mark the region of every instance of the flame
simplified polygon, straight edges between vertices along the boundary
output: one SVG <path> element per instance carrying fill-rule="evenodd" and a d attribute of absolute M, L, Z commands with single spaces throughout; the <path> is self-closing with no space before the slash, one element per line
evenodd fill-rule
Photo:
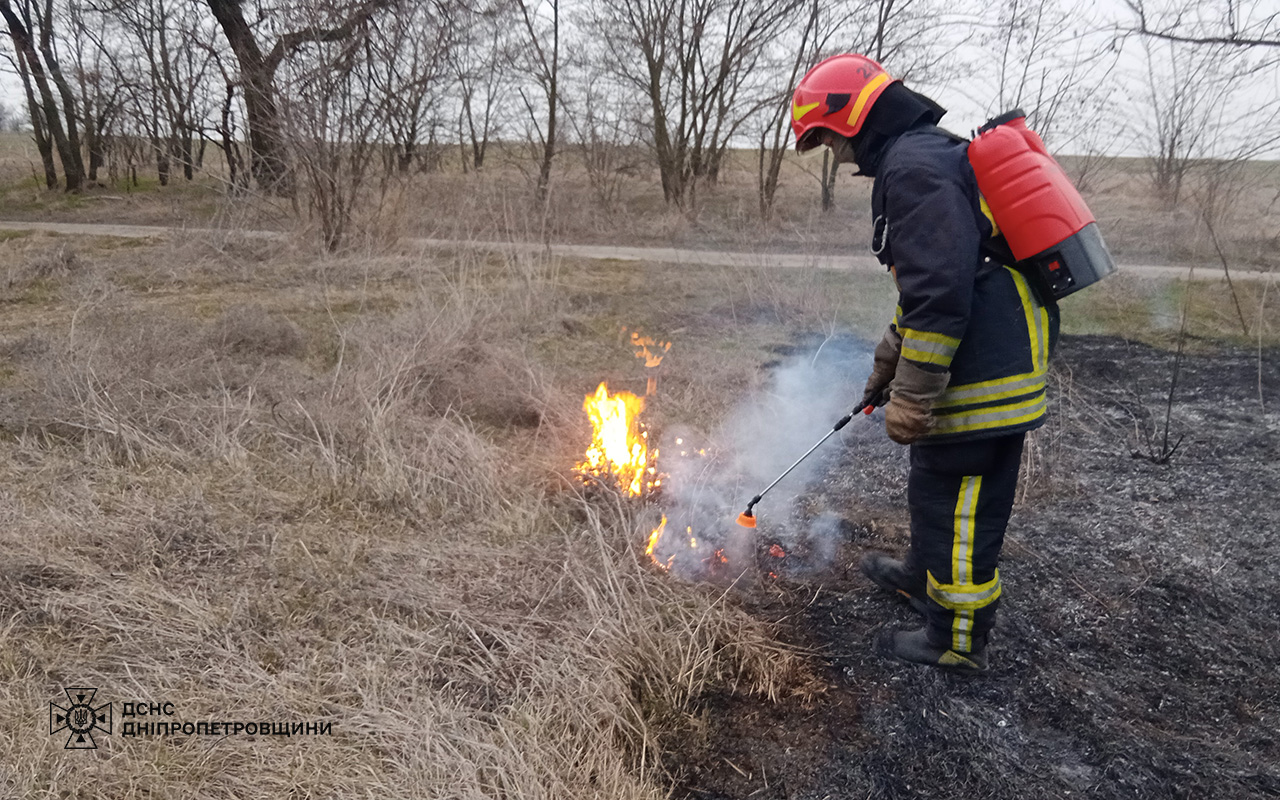
<path fill-rule="evenodd" d="M 665 571 L 670 571 L 677 557 L 677 553 L 672 553 L 664 562 L 655 554 L 662 540 L 668 523 L 668 517 L 663 513 L 660 523 L 649 535 L 645 549 L 645 553 L 656 566 Z M 702 563 L 709 564 L 716 562 L 722 564 L 729 563 L 722 549 L 716 549 L 712 555 L 702 559 Z M 686 526 L 687 546 L 689 550 L 696 550 L 700 547 L 697 538 L 694 534 L 692 526 Z M 677 550 L 681 547 L 678 543 Z"/>
<path fill-rule="evenodd" d="M 577 470 L 586 480 L 612 484 L 631 497 L 648 496 L 662 485 L 663 475 L 657 470 L 658 450 L 648 446 L 648 436 L 640 417 L 646 406 L 646 398 L 655 395 L 657 383 L 656 371 L 671 348 L 671 342 L 660 342 L 633 330 L 629 336 L 637 358 L 645 362 L 648 386 L 645 398 L 625 391 L 610 394 L 606 381 L 600 383 L 596 391 L 584 398 L 583 407 L 592 424 L 592 439 Z M 645 546 L 645 556 L 662 571 L 699 572 L 729 563 L 723 548 L 717 548 L 715 538 L 699 540 L 692 525 L 684 525 L 683 537 L 676 532 L 665 539 L 669 518 L 663 513 L 660 523 L 649 533 Z M 682 437 L 675 440 L 682 457 L 706 457 L 707 449 L 687 445 Z"/>
<path fill-rule="evenodd" d="M 665 355 L 671 348 L 671 342 L 660 342 L 637 331 L 633 331 L 630 335 L 630 342 L 636 350 L 635 354 L 636 358 L 644 360 L 646 369 L 653 370 L 660 365 Z M 655 394 L 657 389 L 657 377 L 654 373 L 647 376 L 646 396 L 651 396 Z"/>
<path fill-rule="evenodd" d="M 632 496 L 640 496 L 646 489 L 658 486 L 660 481 L 655 468 L 649 466 L 651 457 L 647 444 L 647 433 L 640 428 L 639 417 L 645 406 L 644 399 L 625 391 L 610 395 L 606 382 L 601 382 L 595 393 L 586 397 L 583 406 L 593 426 L 593 437 L 578 471 L 600 478 L 608 477 L 622 490 Z M 652 459 L 657 460 L 656 448 L 652 454 Z"/>
<path fill-rule="evenodd" d="M 654 552 L 661 538 L 667 523 L 667 518 L 664 514 L 658 527 L 653 530 L 649 537 L 645 552 L 645 554 L 658 563 L 654 556 Z"/>
<path fill-rule="evenodd" d="M 632 346 L 637 348 L 636 357 L 644 360 L 646 368 L 655 368 L 660 365 L 666 353 L 670 351 L 671 342 L 658 342 L 652 338 L 633 331 L 630 338 Z M 649 346 L 654 346 L 655 350 L 651 351 Z"/>

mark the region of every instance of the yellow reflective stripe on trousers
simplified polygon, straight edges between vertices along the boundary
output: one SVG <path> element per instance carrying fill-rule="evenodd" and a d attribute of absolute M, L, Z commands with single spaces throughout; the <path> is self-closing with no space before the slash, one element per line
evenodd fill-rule
<path fill-rule="evenodd" d="M 957 433 L 1003 427 L 1011 427 L 1035 420 L 1044 414 L 1047 407 L 1046 396 L 1040 395 L 1020 402 L 1002 406 L 986 407 L 950 414 L 940 414 L 935 416 L 935 425 L 931 433 L 935 435 Z"/>
<path fill-rule="evenodd" d="M 1003 592 L 998 569 L 996 570 L 994 579 L 981 584 L 940 584 L 933 575 L 929 572 L 927 592 L 928 596 L 940 605 L 950 610 L 976 610 L 986 606 L 998 599 Z"/>
<path fill-rule="evenodd" d="M 948 368 L 960 343 L 960 339 L 943 334 L 900 327 L 899 332 L 903 338 L 901 354 L 905 357 L 916 362 L 934 364 Z"/>
<path fill-rule="evenodd" d="M 973 575 L 972 562 L 976 529 L 976 517 L 983 476 L 964 476 L 961 482 L 954 514 L 951 576 L 954 583 L 960 585 L 971 583 Z M 952 630 L 952 648 L 960 652 L 971 651 L 972 614 L 954 612 Z"/>
<path fill-rule="evenodd" d="M 1043 373 L 1032 372 L 989 381 L 948 387 L 941 398 L 934 403 L 934 408 L 943 408 L 951 406 L 982 404 L 1045 390 L 1045 381 Z"/>

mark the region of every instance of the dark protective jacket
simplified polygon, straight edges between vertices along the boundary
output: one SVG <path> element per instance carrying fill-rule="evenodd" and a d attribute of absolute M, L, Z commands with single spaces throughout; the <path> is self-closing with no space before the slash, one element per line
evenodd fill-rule
<path fill-rule="evenodd" d="M 1057 335 L 1057 313 L 1040 302 L 1022 273 L 982 254 L 982 243 L 999 233 L 979 191 L 967 154 L 967 144 L 929 127 L 907 131 L 889 143 L 876 170 L 872 199 L 874 227 L 873 249 L 882 264 L 895 270 L 900 299 L 894 323 L 903 340 L 900 356 L 929 371 L 950 371 L 948 387 L 932 407 L 936 426 L 921 443 L 974 439 L 1035 429 L 1043 424 L 1046 408 L 1046 376 L 1048 360 Z"/>

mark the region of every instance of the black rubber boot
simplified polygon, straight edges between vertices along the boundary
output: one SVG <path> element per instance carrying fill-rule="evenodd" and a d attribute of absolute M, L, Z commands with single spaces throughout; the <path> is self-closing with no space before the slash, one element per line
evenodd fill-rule
<path fill-rule="evenodd" d="M 987 659 L 985 653 L 985 641 L 972 652 L 960 653 L 945 647 L 934 645 L 929 641 L 925 628 L 909 631 L 894 631 L 888 644 L 892 655 L 903 661 L 940 667 L 960 672 L 973 673 L 984 672 L 987 668 Z"/>
<path fill-rule="evenodd" d="M 881 588 L 898 594 L 908 601 L 912 608 L 922 615 L 927 612 L 927 602 L 925 598 L 924 581 L 912 578 L 902 561 L 883 553 L 873 552 L 864 555 L 860 563 L 860 569 L 871 581 Z"/>

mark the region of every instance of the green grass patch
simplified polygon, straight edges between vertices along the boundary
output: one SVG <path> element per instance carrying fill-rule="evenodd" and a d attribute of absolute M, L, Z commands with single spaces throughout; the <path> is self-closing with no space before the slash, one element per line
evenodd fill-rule
<path fill-rule="evenodd" d="M 1065 299 L 1060 303 L 1063 333 L 1114 335 L 1138 340 L 1162 348 L 1174 348 L 1184 327 L 1183 318 L 1185 312 L 1185 335 L 1202 341 L 1271 346 L 1280 345 L 1280 295 L 1268 289 L 1266 281 L 1237 281 L 1232 288 L 1226 281 L 1187 281 L 1158 278 L 1136 278 L 1116 276 L 1099 286 L 1084 290 Z"/>

